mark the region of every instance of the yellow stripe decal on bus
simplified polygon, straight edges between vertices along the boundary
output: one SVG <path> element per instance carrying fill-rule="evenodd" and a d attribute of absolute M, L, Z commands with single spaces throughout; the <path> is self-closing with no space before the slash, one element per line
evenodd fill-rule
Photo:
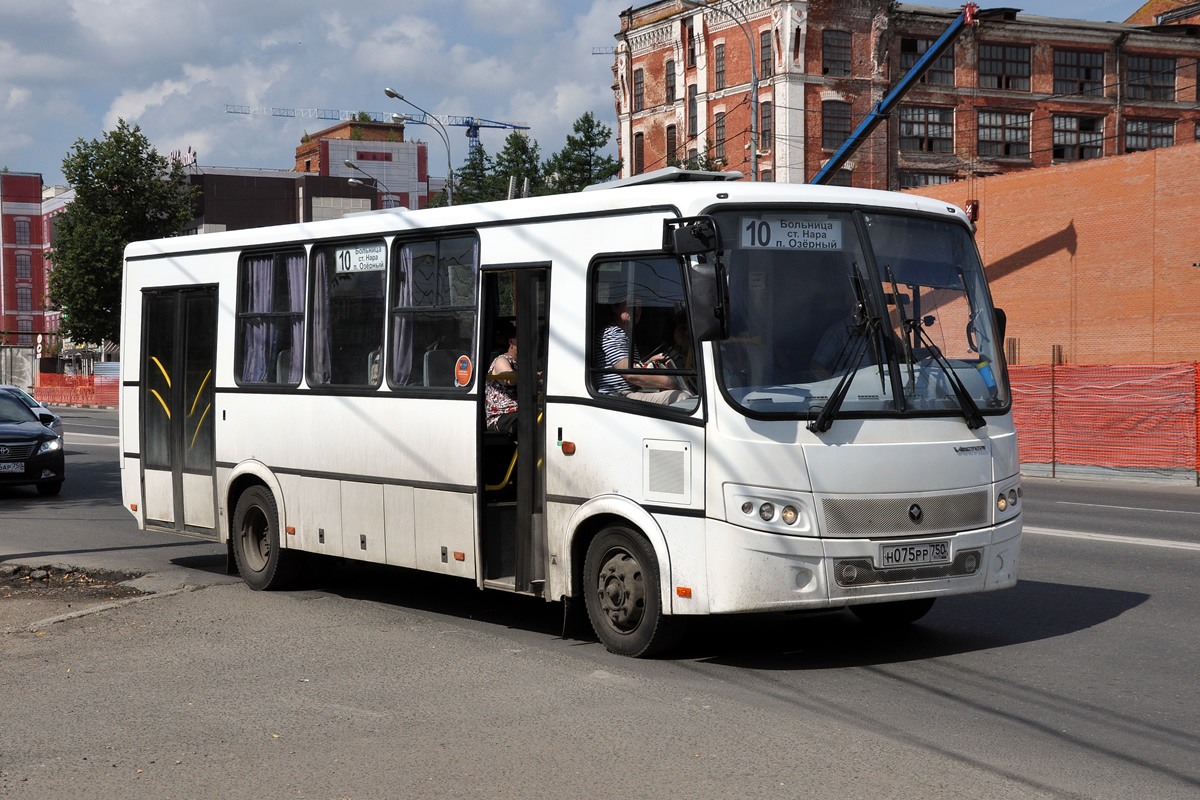
<path fill-rule="evenodd" d="M 172 386 L 171 385 L 171 381 L 167 372 L 157 358 L 157 357 L 152 356 L 151 359 L 158 367 L 162 373 L 168 387 Z"/>
<path fill-rule="evenodd" d="M 201 428 L 208 412 L 211 408 L 211 404 L 208 404 L 204 410 L 200 418 L 197 423 L 195 432 L 192 439 L 189 449 L 193 448 Z"/>
<path fill-rule="evenodd" d="M 188 415 L 189 417 L 194 414 L 195 410 L 204 388 L 211 374 L 212 370 L 209 370 L 197 391 L 195 399 Z"/>
<path fill-rule="evenodd" d="M 167 405 L 157 391 L 152 389 L 151 392 L 154 396 L 159 402 L 162 406 L 166 414 L 168 419 L 170 419 L 170 411 Z"/>

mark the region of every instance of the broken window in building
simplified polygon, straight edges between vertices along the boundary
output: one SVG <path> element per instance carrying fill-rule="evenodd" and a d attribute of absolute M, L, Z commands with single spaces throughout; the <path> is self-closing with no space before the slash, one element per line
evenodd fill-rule
<path fill-rule="evenodd" d="M 1053 128 L 1053 158 L 1057 161 L 1074 161 L 1100 158 L 1103 154 L 1103 119 L 1098 117 L 1083 117 L 1056 115 L 1052 118 Z"/>
<path fill-rule="evenodd" d="M 900 108 L 900 134 L 899 143 L 901 151 L 937 153 L 953 153 L 953 109 L 945 108 L 908 106 Z"/>
<path fill-rule="evenodd" d="M 950 86 L 954 86 L 954 52 L 952 47 L 937 59 L 920 79 L 919 83 Z M 905 76 L 935 41 L 931 39 L 901 38 L 901 73 Z"/>
<path fill-rule="evenodd" d="M 823 32 L 823 74 L 832 77 L 847 77 L 851 75 L 851 35 L 847 31 L 827 30 Z"/>
<path fill-rule="evenodd" d="M 1104 53 L 1054 50 L 1054 93 L 1059 94 L 1074 94 L 1102 96 L 1104 85 Z"/>
<path fill-rule="evenodd" d="M 1162 120 L 1126 119 L 1125 126 L 1125 152 L 1129 153 L 1173 146 L 1174 142 L 1174 121 Z"/>
<path fill-rule="evenodd" d="M 822 105 L 822 147 L 826 149 L 835 149 L 841 146 L 848 137 L 851 131 L 851 107 L 849 103 L 838 101 L 824 101 Z"/>
<path fill-rule="evenodd" d="M 1172 58 L 1131 57 L 1128 60 L 1128 96 L 1132 99 L 1175 100 L 1175 82 L 1176 60 Z"/>
<path fill-rule="evenodd" d="M 1030 151 L 1030 112 L 1019 112 L 980 111 L 978 119 L 978 150 L 980 156 L 1009 157 L 1028 158 Z"/>
<path fill-rule="evenodd" d="M 1026 46 L 994 45 L 981 45 L 979 47 L 979 87 L 986 89 L 999 89 L 1023 91 L 1029 91 L 1031 70 L 1030 47 Z"/>

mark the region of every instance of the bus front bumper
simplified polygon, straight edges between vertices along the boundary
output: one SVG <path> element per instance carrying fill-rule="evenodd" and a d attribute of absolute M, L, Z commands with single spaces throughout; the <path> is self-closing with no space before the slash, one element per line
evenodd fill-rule
<path fill-rule="evenodd" d="M 1011 587 L 1016 584 L 1021 542 L 1021 520 L 1020 516 L 993 527 L 916 539 L 829 539 L 787 536 L 751 530 L 713 519 L 706 520 L 706 549 L 709 613 L 837 608 L 855 604 L 984 592 Z M 914 549 L 934 543 L 948 543 L 948 556 L 938 563 L 913 566 L 881 566 L 885 547 L 912 545 Z"/>

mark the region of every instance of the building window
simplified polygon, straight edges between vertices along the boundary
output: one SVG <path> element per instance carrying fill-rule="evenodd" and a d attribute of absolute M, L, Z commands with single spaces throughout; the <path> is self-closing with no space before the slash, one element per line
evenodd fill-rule
<path fill-rule="evenodd" d="M 760 80 L 772 76 L 772 68 L 773 62 L 772 53 L 771 34 L 770 30 L 761 31 L 760 38 L 760 47 L 759 56 L 760 60 L 759 73 Z"/>
<path fill-rule="evenodd" d="M 717 44 L 714 48 L 714 89 L 719 90 L 726 88 L 725 59 L 725 48 L 724 44 Z"/>
<path fill-rule="evenodd" d="M 1104 70 L 1104 54 L 1100 53 L 1054 50 L 1054 93 L 1059 94 L 1074 94 L 1103 96 Z"/>
<path fill-rule="evenodd" d="M 726 135 L 725 124 L 725 112 L 719 112 L 714 115 L 714 137 L 715 141 L 714 152 L 714 157 L 719 160 L 724 160 L 726 156 L 725 139 Z"/>
<path fill-rule="evenodd" d="M 18 345 L 28 346 L 33 344 L 32 327 L 32 321 L 27 319 L 17 320 L 17 328 L 19 333 L 18 338 Z"/>
<path fill-rule="evenodd" d="M 768 169 L 761 170 L 760 181 L 763 182 L 773 182 L 772 171 Z"/>
<path fill-rule="evenodd" d="M 954 86 L 954 53 L 952 47 L 932 64 L 918 82 L 934 85 Z M 934 41 L 929 39 L 901 38 L 901 74 L 907 74 L 927 51 Z"/>
<path fill-rule="evenodd" d="M 17 312 L 32 312 L 32 289 L 29 287 L 17 287 Z"/>
<path fill-rule="evenodd" d="M 30 245 L 30 221 L 27 219 L 17 219 L 15 222 L 15 244 L 20 245 Z"/>
<path fill-rule="evenodd" d="M 676 161 L 677 139 L 677 129 L 675 125 L 666 126 L 666 139 L 665 154 L 668 165 Z"/>
<path fill-rule="evenodd" d="M 945 184 L 954 180 L 954 176 L 938 173 L 931 173 L 903 171 L 900 174 L 900 189 L 908 189 Z"/>
<path fill-rule="evenodd" d="M 696 49 L 693 19 L 689 18 L 686 22 L 684 28 L 686 55 L 686 66 L 690 68 L 696 66 Z"/>
<path fill-rule="evenodd" d="M 852 171 L 845 169 L 839 169 L 829 181 L 829 185 L 835 186 L 852 187 Z"/>
<path fill-rule="evenodd" d="M 356 160 L 361 161 L 382 161 L 389 162 L 393 160 L 393 154 L 389 152 L 363 151 L 356 151 Z"/>
<path fill-rule="evenodd" d="M 31 255 L 27 253 L 17 253 L 16 258 L 17 263 L 16 276 L 16 280 L 31 280 Z"/>
<path fill-rule="evenodd" d="M 687 163 L 689 167 L 694 168 L 698 165 L 699 159 L 699 154 L 697 148 L 689 148 L 687 152 Z"/>
<path fill-rule="evenodd" d="M 773 145 L 773 123 L 772 102 L 759 102 L 759 148 L 765 150 L 770 150 Z"/>
<path fill-rule="evenodd" d="M 1011 157 L 1027 158 L 1029 154 L 1030 120 L 1030 112 L 1010 112 L 980 111 L 978 124 L 979 136 L 978 147 L 980 156 Z"/>
<path fill-rule="evenodd" d="M 1175 100 L 1175 83 L 1176 59 L 1170 58 L 1130 57 L 1128 61 L 1128 95 L 1130 99 Z"/>
<path fill-rule="evenodd" d="M 1057 161 L 1073 161 L 1100 158 L 1103 154 L 1103 118 L 1063 116 L 1055 115 L 1053 119 L 1053 158 Z"/>
<path fill-rule="evenodd" d="M 642 174 L 644 171 L 644 134 L 640 132 L 634 135 L 633 152 L 633 175 Z"/>
<path fill-rule="evenodd" d="M 676 100 L 676 87 L 675 64 L 674 60 L 668 60 L 665 65 L 665 81 L 666 103 L 674 103 Z"/>
<path fill-rule="evenodd" d="M 688 86 L 688 126 L 687 130 L 689 138 L 695 138 L 698 134 L 698 104 L 697 87 L 694 83 Z"/>
<path fill-rule="evenodd" d="M 1020 91 L 1030 91 L 1030 46 L 979 45 L 979 84 L 982 89 L 1002 89 Z"/>
<path fill-rule="evenodd" d="M 833 30 L 825 30 L 823 34 L 823 74 L 832 77 L 846 77 L 851 75 L 851 36 L 848 32 Z"/>
<path fill-rule="evenodd" d="M 928 107 L 900 107 L 900 150 L 912 152 L 945 153 L 953 153 L 953 109 Z"/>
<path fill-rule="evenodd" d="M 644 74 L 642 69 L 634 70 L 633 111 L 638 112 L 644 110 Z"/>
<path fill-rule="evenodd" d="M 1125 125 L 1125 153 L 1136 152 L 1173 146 L 1174 142 L 1174 122 L 1133 119 L 1127 119 Z"/>
<path fill-rule="evenodd" d="M 824 101 L 822 105 L 822 147 L 826 149 L 835 149 L 841 146 L 848 137 L 851 131 L 851 107 L 849 103 L 838 101 Z"/>

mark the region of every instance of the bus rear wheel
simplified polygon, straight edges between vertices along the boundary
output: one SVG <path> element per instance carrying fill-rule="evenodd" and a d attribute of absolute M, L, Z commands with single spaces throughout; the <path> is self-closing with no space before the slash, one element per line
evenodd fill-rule
<path fill-rule="evenodd" d="M 611 652 L 635 657 L 659 654 L 676 644 L 683 633 L 683 619 L 665 614 L 661 598 L 659 569 L 652 548 L 640 534 L 622 526 L 612 526 L 601 531 L 589 544 L 584 565 L 584 583 L 585 603 L 591 624 L 601 642 Z"/>
<path fill-rule="evenodd" d="M 849 606 L 852 613 L 860 620 L 869 625 L 883 628 L 904 626 L 915 622 L 927 614 L 934 604 L 935 598 L 918 598 L 907 600 Z"/>
<path fill-rule="evenodd" d="M 296 553 L 283 550 L 280 542 L 277 505 L 272 493 L 263 486 L 253 486 L 242 493 L 236 506 L 232 534 L 234 555 L 239 572 L 246 584 L 255 590 L 270 590 L 287 588 L 297 577 Z"/>

